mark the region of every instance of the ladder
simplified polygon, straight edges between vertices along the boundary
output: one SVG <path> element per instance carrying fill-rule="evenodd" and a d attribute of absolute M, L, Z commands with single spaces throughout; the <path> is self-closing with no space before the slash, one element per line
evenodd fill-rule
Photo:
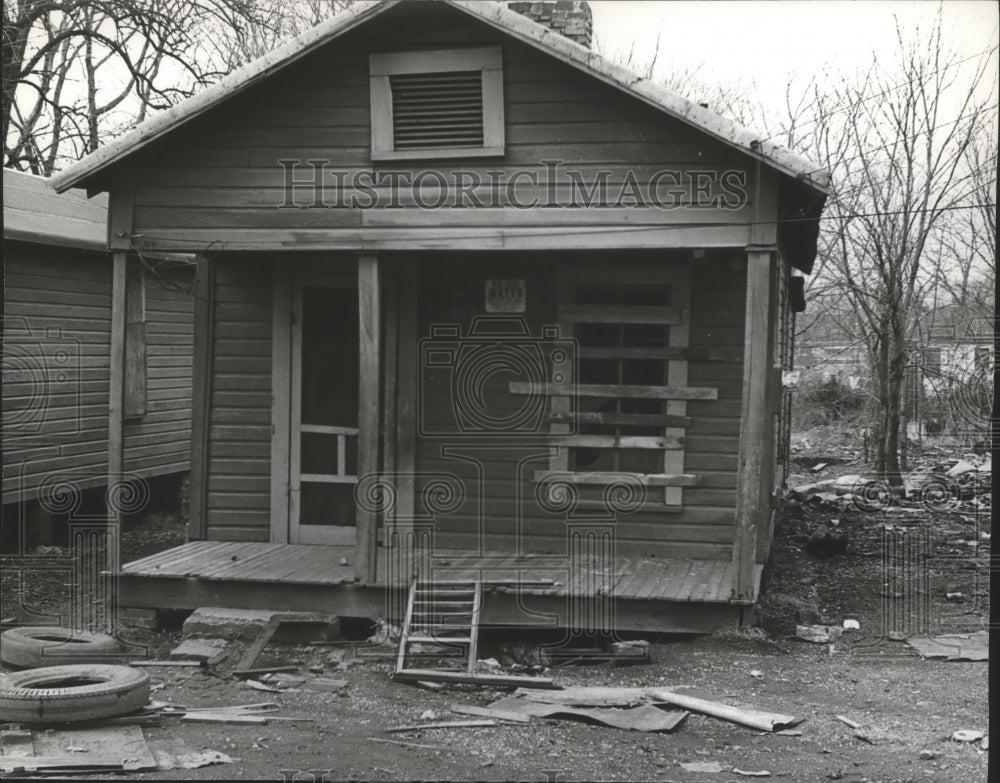
<path fill-rule="evenodd" d="M 407 608 L 400 639 L 395 674 L 405 674 L 423 670 L 407 669 L 407 657 L 413 644 L 425 644 L 465 647 L 467 651 L 467 674 L 473 675 L 477 656 L 478 632 L 482 593 L 482 583 L 476 580 L 423 582 L 414 578 L 410 586 Z"/>

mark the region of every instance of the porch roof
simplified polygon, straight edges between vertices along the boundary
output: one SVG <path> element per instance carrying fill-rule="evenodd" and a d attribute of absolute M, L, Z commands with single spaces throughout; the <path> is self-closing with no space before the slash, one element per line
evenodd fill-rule
<path fill-rule="evenodd" d="M 432 0 L 448 5 L 611 85 L 796 180 L 822 196 L 828 194 L 829 174 L 822 166 L 768 141 L 759 134 L 740 125 L 612 62 L 600 55 L 498 2 L 478 0 Z M 329 42 L 407 0 L 377 0 L 373 2 L 359 2 L 254 61 L 186 100 L 152 117 L 52 178 L 51 184 L 59 193 L 75 186 L 86 186 L 90 192 L 104 190 L 108 185 L 101 175 L 142 148 L 232 97 L 239 94 Z"/>

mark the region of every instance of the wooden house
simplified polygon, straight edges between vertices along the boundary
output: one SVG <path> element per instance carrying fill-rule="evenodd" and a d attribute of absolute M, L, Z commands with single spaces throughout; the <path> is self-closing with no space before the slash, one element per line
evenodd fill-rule
<path fill-rule="evenodd" d="M 4 542 L 8 550 L 61 541 L 67 523 L 82 517 L 105 519 L 104 491 L 110 491 L 111 505 L 124 512 L 137 511 L 149 500 L 149 479 L 186 473 L 190 469 L 193 300 L 193 259 L 131 253 L 125 262 L 123 283 L 131 292 L 130 310 L 118 312 L 113 303 L 113 262 L 106 247 L 107 198 L 102 196 L 89 199 L 79 190 L 56 194 L 41 177 L 5 169 L 3 173 L 4 263 L 3 378 L 3 494 Z M 116 344 L 128 349 L 123 376 L 113 373 L 109 355 Z M 109 452 L 117 452 L 117 464 L 109 464 Z"/>
<path fill-rule="evenodd" d="M 755 601 L 769 548 L 773 502 L 783 482 L 787 403 L 780 377 L 791 358 L 790 295 L 798 270 L 809 272 L 828 180 L 822 169 L 602 58 L 588 48 L 590 12 L 585 3 L 512 4 L 525 10 L 548 9 L 548 27 L 499 2 L 405 1 L 357 4 L 108 145 L 59 175 L 54 186 L 110 193 L 109 236 L 117 258 L 136 248 L 199 253 L 190 542 L 179 549 L 122 567 L 121 602 L 132 606 L 265 605 L 375 616 L 417 567 L 507 585 L 488 593 L 483 610 L 486 623 L 579 625 L 585 615 L 602 626 L 702 632 L 740 618 Z"/>

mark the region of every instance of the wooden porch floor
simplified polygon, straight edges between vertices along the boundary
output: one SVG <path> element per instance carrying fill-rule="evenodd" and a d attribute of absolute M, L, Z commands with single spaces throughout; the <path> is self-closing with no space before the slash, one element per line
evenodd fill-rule
<path fill-rule="evenodd" d="M 655 558 L 617 558 L 610 564 L 587 561 L 572 564 L 567 556 L 533 554 L 518 556 L 505 553 L 479 553 L 457 550 L 437 550 L 429 562 L 435 580 L 481 579 L 493 583 L 494 591 L 553 597 L 604 595 L 616 599 L 729 604 L 734 575 L 732 561 Z M 192 579 L 214 582 L 280 583 L 284 585 L 335 586 L 355 585 L 354 547 L 211 541 L 194 541 L 122 566 L 120 577 L 158 579 Z M 379 548 L 378 581 L 371 587 L 406 586 L 407 574 L 390 575 L 387 549 Z M 759 586 L 761 566 L 757 567 L 755 585 Z"/>

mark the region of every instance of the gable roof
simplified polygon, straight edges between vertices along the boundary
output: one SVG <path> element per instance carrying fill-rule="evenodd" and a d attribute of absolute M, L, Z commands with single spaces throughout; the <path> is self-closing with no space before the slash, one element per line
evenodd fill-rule
<path fill-rule="evenodd" d="M 107 198 L 104 194 L 89 200 L 83 191 L 73 190 L 60 194 L 55 193 L 47 184 L 47 178 L 9 169 L 3 169 L 3 233 L 5 239 L 18 240 L 40 244 L 105 251 L 107 247 Z"/>
<path fill-rule="evenodd" d="M 798 179 L 823 196 L 828 192 L 829 174 L 824 168 L 779 146 L 760 139 L 760 135 L 617 65 L 602 56 L 498 2 L 479 0 L 432 0 L 445 4 L 480 20 L 629 94 L 788 176 Z M 94 177 L 150 143 L 228 99 L 240 93 L 341 35 L 406 0 L 376 0 L 372 2 L 358 2 L 182 102 L 153 116 L 121 137 L 102 147 L 52 178 L 52 187 L 61 192 L 71 187 L 93 183 Z"/>

